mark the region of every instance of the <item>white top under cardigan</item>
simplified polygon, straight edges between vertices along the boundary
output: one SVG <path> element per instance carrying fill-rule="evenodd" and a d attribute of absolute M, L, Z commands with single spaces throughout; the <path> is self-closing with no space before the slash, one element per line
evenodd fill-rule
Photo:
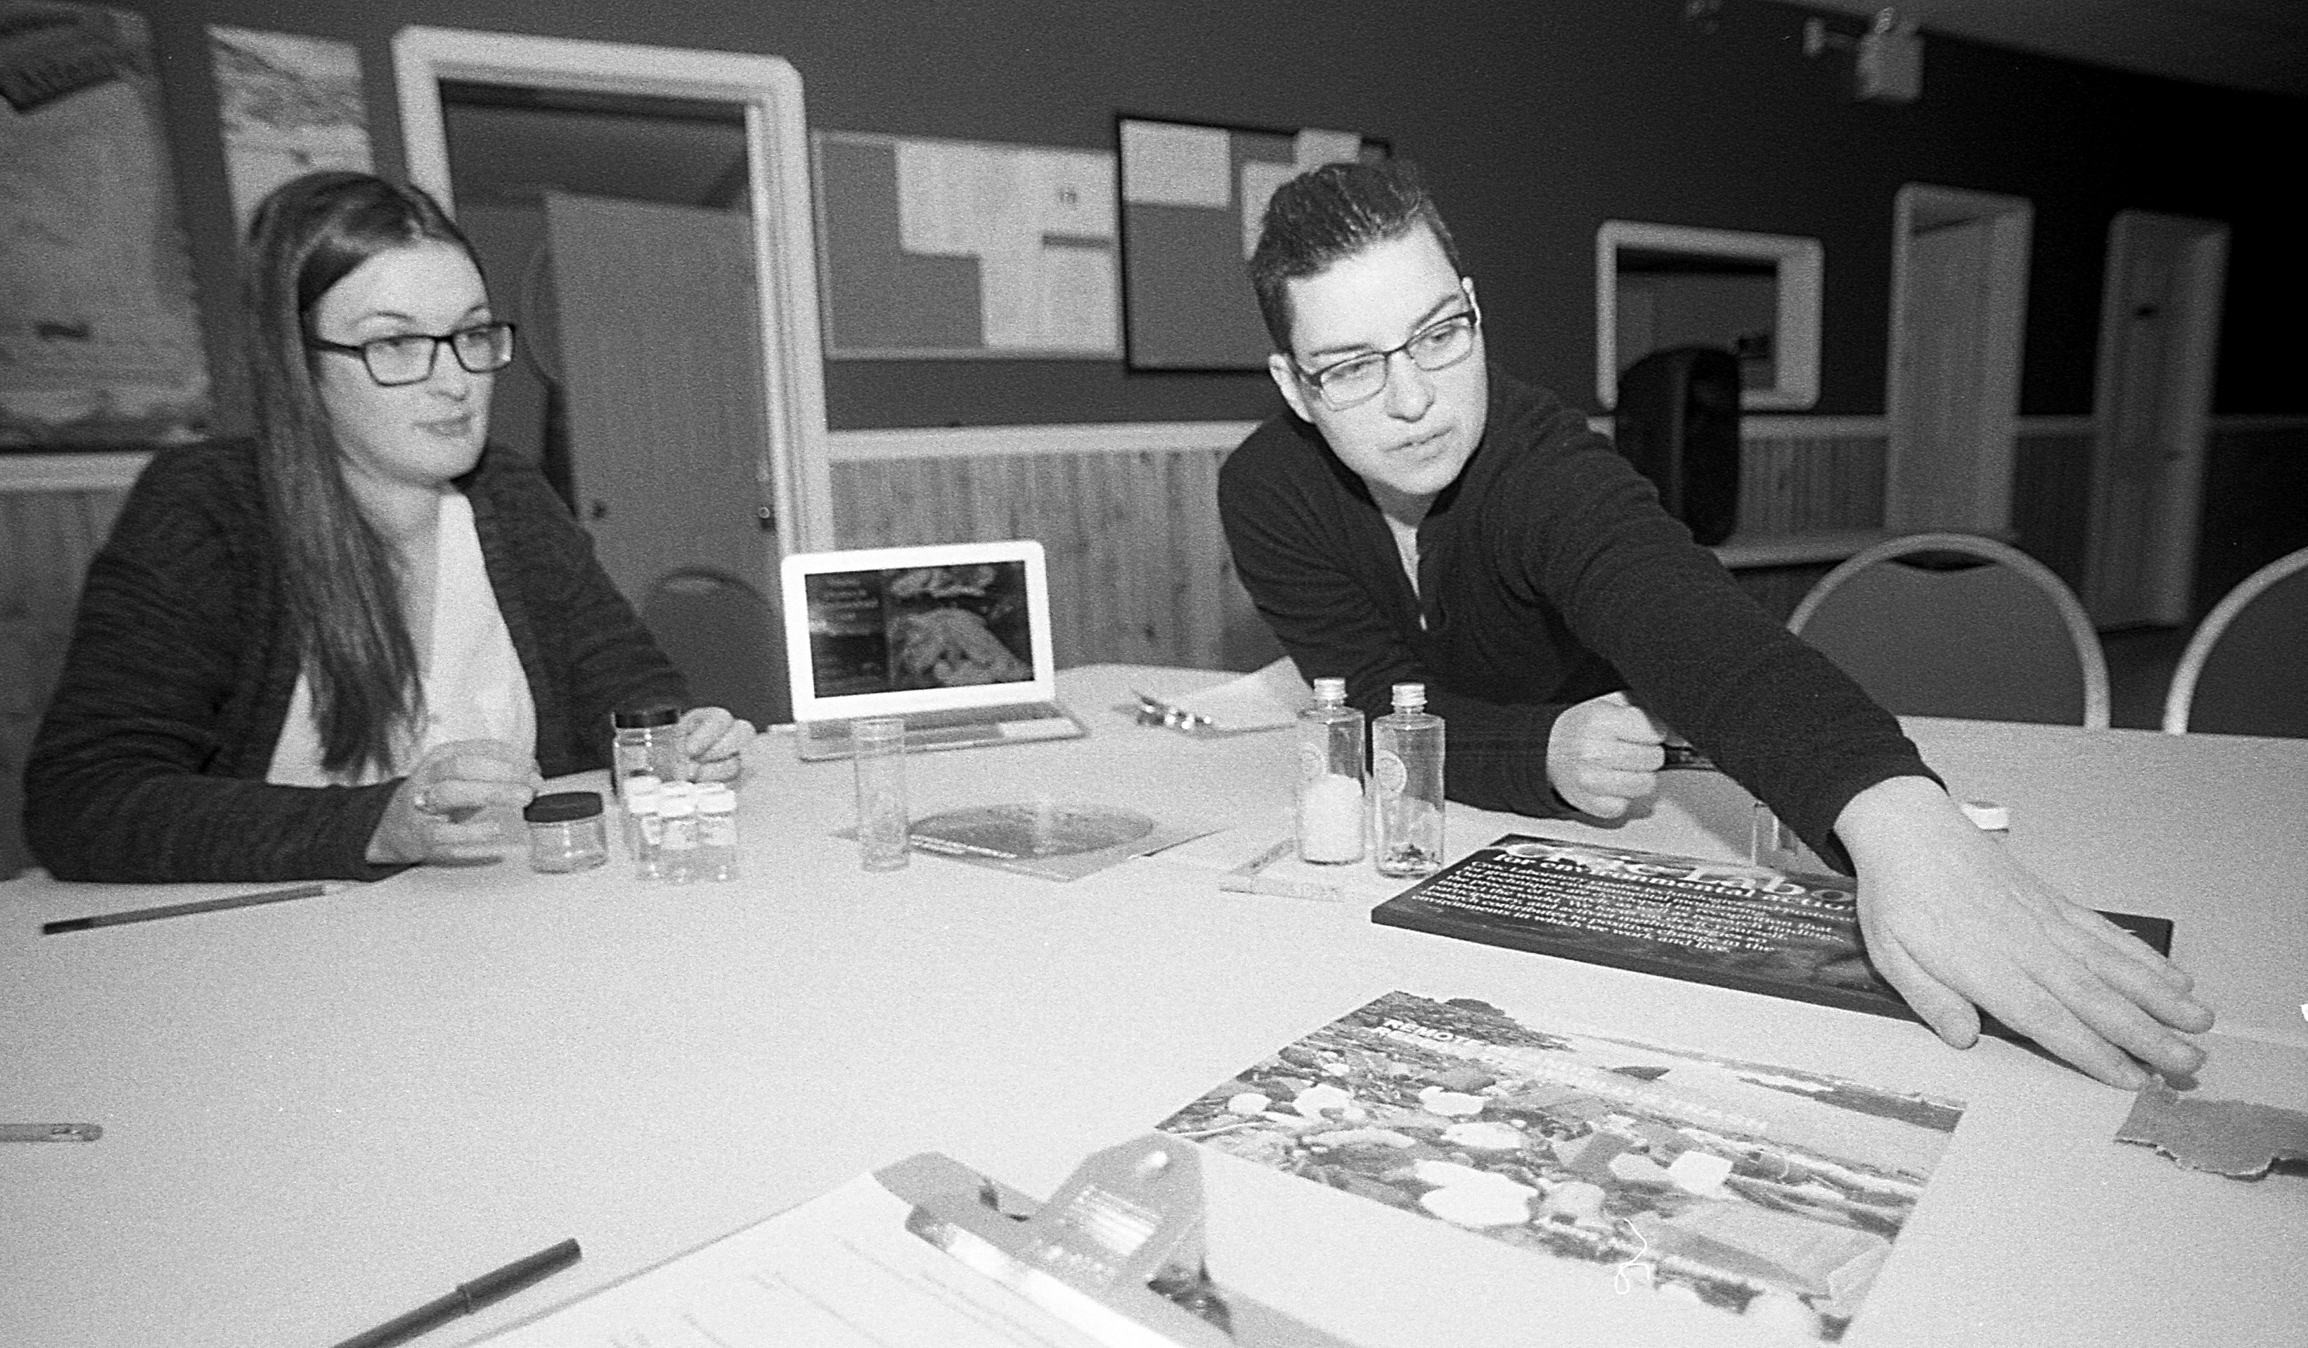
<path fill-rule="evenodd" d="M 266 777 L 268 783 L 299 786 L 368 785 L 403 775 L 430 749 L 455 741 L 486 738 L 509 743 L 523 758 L 534 760 L 536 745 L 535 703 L 489 582 L 469 500 L 459 492 L 442 496 L 437 532 L 436 577 L 430 650 L 421 653 L 422 727 L 395 726 L 389 763 L 336 774 L 322 767 L 323 749 L 308 671 L 301 669 Z"/>

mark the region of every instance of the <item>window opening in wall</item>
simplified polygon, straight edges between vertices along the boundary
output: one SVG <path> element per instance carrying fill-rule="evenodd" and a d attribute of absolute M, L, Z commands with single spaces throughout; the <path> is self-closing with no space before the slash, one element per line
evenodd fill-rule
<path fill-rule="evenodd" d="M 1652 351 L 1693 344 L 1728 349 L 1739 359 L 1743 408 L 1804 409 L 1817 403 L 1823 250 L 1817 239 L 1607 220 L 1597 234 L 1597 395 L 1604 408 L 1615 405 L 1620 374 Z"/>

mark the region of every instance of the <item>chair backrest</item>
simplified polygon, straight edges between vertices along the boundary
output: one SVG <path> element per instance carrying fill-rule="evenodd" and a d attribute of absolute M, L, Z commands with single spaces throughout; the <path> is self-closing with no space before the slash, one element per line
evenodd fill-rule
<path fill-rule="evenodd" d="M 2167 694 L 2161 728 L 2168 733 L 2207 732 L 2308 737 L 2308 547 L 2263 566 L 2232 589 L 2202 621 L 2184 649 Z"/>
<path fill-rule="evenodd" d="M 1818 581 L 1788 621 L 1791 629 L 1838 664 L 1881 704 L 1895 713 L 2107 727 L 2111 700 L 2105 658 L 2095 632 L 2074 594 L 2047 567 L 2004 543 L 1972 535 L 1933 532 L 1892 539 L 1855 554 Z"/>
<path fill-rule="evenodd" d="M 758 726 L 791 722 L 792 716 L 780 618 L 774 605 L 755 588 L 733 575 L 712 568 L 686 567 L 670 572 L 653 584 L 640 615 L 660 648 L 685 675 L 695 704 L 721 706 Z"/>

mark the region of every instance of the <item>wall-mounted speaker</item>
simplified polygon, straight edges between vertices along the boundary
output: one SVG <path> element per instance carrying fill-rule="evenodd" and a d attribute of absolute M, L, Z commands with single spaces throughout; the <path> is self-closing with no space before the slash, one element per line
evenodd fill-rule
<path fill-rule="evenodd" d="M 1629 367 L 1620 377 L 1614 428 L 1617 447 L 1658 489 L 1664 509 L 1686 524 L 1700 545 L 1718 544 L 1736 529 L 1740 471 L 1740 366 L 1729 349 L 1686 346 L 1651 352 Z"/>

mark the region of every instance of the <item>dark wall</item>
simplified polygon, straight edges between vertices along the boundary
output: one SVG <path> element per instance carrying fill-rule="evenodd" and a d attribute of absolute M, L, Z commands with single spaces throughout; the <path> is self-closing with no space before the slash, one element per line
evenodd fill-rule
<path fill-rule="evenodd" d="M 222 23 L 350 39 L 362 49 L 379 164 L 397 172 L 401 157 L 388 42 L 400 26 L 421 24 L 778 55 L 799 70 L 813 127 L 1110 149 L 1115 111 L 1276 128 L 1329 126 L 1381 137 L 1425 167 L 1484 296 L 1493 361 L 1593 408 L 1594 232 L 1609 217 L 1820 237 L 1827 251 L 1821 413 L 1876 414 L 1883 410 L 1893 196 L 1908 181 L 2028 197 L 2037 209 L 2021 412 L 2062 415 L 2090 411 L 2106 228 L 2118 209 L 2139 208 L 2225 220 L 2233 227 L 2216 412 L 2308 413 L 2300 340 L 2277 322 L 2308 308 L 2308 269 L 2279 200 L 2308 132 L 2308 101 L 2241 94 L 2098 70 L 1926 35 L 1923 98 L 1905 106 L 1854 101 L 1848 51 L 1803 55 L 1803 9 L 1757 0 L 1727 0 L 1707 28 L 1685 22 L 1683 0 L 1450 0 L 1143 4 L 1130 0 L 876 0 L 875 4 L 702 0 L 113 0 L 152 18 L 211 334 L 229 341 L 230 226 L 204 25 Z M 826 386 L 832 427 L 1253 418 L 1277 405 L 1264 375 L 1128 374 L 1119 361 L 829 362 Z"/>

